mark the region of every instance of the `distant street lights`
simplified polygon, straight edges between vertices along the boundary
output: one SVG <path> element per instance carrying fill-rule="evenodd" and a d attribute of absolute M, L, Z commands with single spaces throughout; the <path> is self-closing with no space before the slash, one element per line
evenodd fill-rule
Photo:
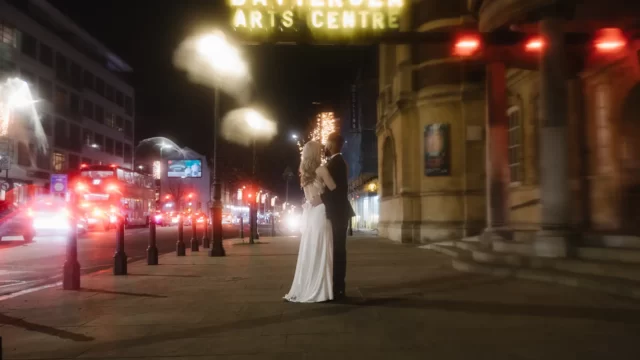
<path fill-rule="evenodd" d="M 196 54 L 203 63 L 208 65 L 210 73 L 213 75 L 214 91 L 214 123 L 213 172 L 214 192 L 211 212 L 212 216 L 212 246 L 209 252 L 209 256 L 225 256 L 225 251 L 222 242 L 222 218 L 221 185 L 219 181 L 217 170 L 217 158 L 218 126 L 220 121 L 219 92 L 219 88 L 221 84 L 227 81 L 245 81 L 248 77 L 248 68 L 245 62 L 241 57 L 237 48 L 228 42 L 224 34 L 218 30 L 204 35 L 198 38 L 195 45 Z"/>
<path fill-rule="evenodd" d="M 246 113 L 245 120 L 247 124 L 252 130 L 252 150 L 253 154 L 252 161 L 252 183 L 256 184 L 256 148 L 255 143 L 258 132 L 263 131 L 271 126 L 272 122 L 264 117 L 264 116 L 255 110 L 249 109 Z M 258 198 L 256 201 L 250 203 L 250 232 L 249 243 L 252 245 L 257 237 L 257 216 Z"/>

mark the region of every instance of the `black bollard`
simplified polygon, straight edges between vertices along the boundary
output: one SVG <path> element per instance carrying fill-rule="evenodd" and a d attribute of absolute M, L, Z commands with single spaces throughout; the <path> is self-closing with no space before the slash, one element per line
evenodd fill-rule
<path fill-rule="evenodd" d="M 114 275 L 127 275 L 127 257 L 124 250 L 124 237 L 125 223 L 123 218 L 119 218 L 117 223 L 116 240 L 116 251 L 114 257 Z"/>
<path fill-rule="evenodd" d="M 183 235 L 184 237 L 184 231 L 183 227 L 184 225 L 182 217 L 180 217 L 178 225 L 178 240 L 176 246 L 176 255 L 179 256 L 186 256 L 186 246 L 184 242 Z"/>
<path fill-rule="evenodd" d="M 272 215 L 271 220 L 271 236 L 274 237 L 276 236 L 275 221 L 275 219 Z"/>
<path fill-rule="evenodd" d="M 74 216 L 70 222 L 70 229 L 67 241 L 66 258 L 63 269 L 63 290 L 80 290 L 80 265 L 78 261 L 77 246 L 77 220 L 74 213 Z"/>
<path fill-rule="evenodd" d="M 349 218 L 348 227 L 348 234 L 349 236 L 353 236 L 352 220 L 350 219 Z"/>
<path fill-rule="evenodd" d="M 204 230 L 202 238 L 202 247 L 204 248 L 208 248 L 210 247 L 210 243 L 208 235 L 208 220 L 205 216 L 204 221 Z"/>
<path fill-rule="evenodd" d="M 244 229 L 243 218 L 241 215 L 240 220 L 240 237 L 243 241 L 244 239 Z"/>
<path fill-rule="evenodd" d="M 191 251 L 194 252 L 198 252 L 199 250 L 199 241 L 197 237 L 197 219 L 194 217 L 192 217 L 192 224 L 191 222 L 192 228 L 192 237 L 190 242 L 191 244 Z"/>
<path fill-rule="evenodd" d="M 158 251 L 156 241 L 156 222 L 150 222 L 149 227 L 149 245 L 147 251 L 147 261 L 148 265 L 158 265 Z"/>

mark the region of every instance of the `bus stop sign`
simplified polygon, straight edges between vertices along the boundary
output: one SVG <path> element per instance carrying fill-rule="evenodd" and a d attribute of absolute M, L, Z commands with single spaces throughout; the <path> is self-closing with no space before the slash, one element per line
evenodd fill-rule
<path fill-rule="evenodd" d="M 50 186 L 50 192 L 53 194 L 65 194 L 67 190 L 68 186 L 68 176 L 65 174 L 53 174 L 51 175 Z"/>

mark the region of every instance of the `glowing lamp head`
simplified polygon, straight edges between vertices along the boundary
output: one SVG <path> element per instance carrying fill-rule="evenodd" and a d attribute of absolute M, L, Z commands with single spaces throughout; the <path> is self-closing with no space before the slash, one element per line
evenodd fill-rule
<path fill-rule="evenodd" d="M 541 50 L 545 47 L 545 43 L 542 37 L 535 37 L 528 40 L 525 45 L 525 50 L 531 52 L 537 52 Z"/>
<path fill-rule="evenodd" d="M 596 50 L 602 53 L 611 53 L 619 51 L 626 47 L 627 43 L 627 40 L 623 33 L 621 29 L 615 28 L 606 28 L 598 31 L 595 38 L 594 43 Z"/>
<path fill-rule="evenodd" d="M 481 46 L 481 39 L 479 35 L 465 35 L 467 36 L 462 36 L 455 42 L 454 47 L 453 53 L 455 56 L 468 57 L 473 55 L 477 53 Z"/>

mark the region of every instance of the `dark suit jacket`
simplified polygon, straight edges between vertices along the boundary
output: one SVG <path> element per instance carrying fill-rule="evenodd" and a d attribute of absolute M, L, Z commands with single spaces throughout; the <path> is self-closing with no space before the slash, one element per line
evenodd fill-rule
<path fill-rule="evenodd" d="M 336 188 L 332 191 L 328 189 L 320 196 L 325 206 L 328 219 L 337 224 L 342 222 L 346 223 L 350 217 L 356 216 L 348 200 L 347 164 L 341 154 L 338 154 L 331 159 L 327 164 L 327 168 L 333 179 L 336 184 Z"/>

